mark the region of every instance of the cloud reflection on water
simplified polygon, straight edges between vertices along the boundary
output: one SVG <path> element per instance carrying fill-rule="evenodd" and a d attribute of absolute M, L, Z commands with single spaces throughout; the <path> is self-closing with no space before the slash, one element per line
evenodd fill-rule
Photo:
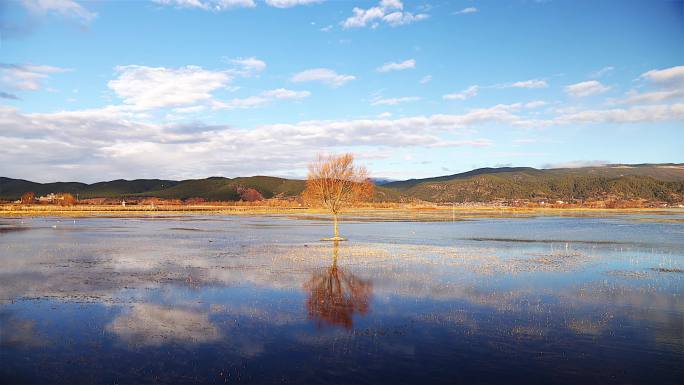
<path fill-rule="evenodd" d="M 156 346 L 172 342 L 189 344 L 206 343 L 220 340 L 222 336 L 220 331 L 209 319 L 209 314 L 187 309 L 183 309 L 145 303 L 133 304 L 130 311 L 119 316 L 106 326 L 106 330 L 115 334 L 124 341 L 131 345 Z"/>

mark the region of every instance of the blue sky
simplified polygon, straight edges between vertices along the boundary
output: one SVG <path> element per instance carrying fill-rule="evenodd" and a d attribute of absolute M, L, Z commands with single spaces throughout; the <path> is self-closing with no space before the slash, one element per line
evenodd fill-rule
<path fill-rule="evenodd" d="M 353 152 L 374 176 L 397 179 L 451 174 L 475 168 L 504 165 L 546 167 L 607 163 L 684 162 L 684 7 L 681 1 L 431 1 L 193 0 L 117 1 L 25 0 L 0 3 L 0 148 L 0 175 L 40 181 L 75 180 L 88 182 L 121 178 L 198 178 L 216 175 L 229 177 L 260 174 L 304 177 L 307 163 L 318 153 Z"/>

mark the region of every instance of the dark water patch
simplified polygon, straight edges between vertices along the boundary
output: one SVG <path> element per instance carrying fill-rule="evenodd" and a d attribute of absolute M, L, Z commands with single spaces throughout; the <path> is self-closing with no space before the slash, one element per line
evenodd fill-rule
<path fill-rule="evenodd" d="M 172 227 L 168 229 L 170 230 L 179 231 L 185 231 L 202 232 L 206 232 L 207 230 L 196 228 L 177 227 Z"/>
<path fill-rule="evenodd" d="M 662 273 L 676 273 L 680 274 L 684 273 L 684 269 L 676 268 L 666 268 L 659 267 L 655 268 L 651 268 L 651 270 Z"/>
<path fill-rule="evenodd" d="M 622 278 L 633 279 L 645 279 L 649 278 L 649 273 L 644 271 L 621 270 L 611 270 L 606 272 L 603 274 L 610 276 Z"/>
<path fill-rule="evenodd" d="M 507 238 L 471 237 L 473 238 L 459 238 L 465 240 L 483 242 L 499 242 L 522 243 L 535 243 L 572 244 L 574 243 L 579 244 L 612 245 L 616 244 L 621 245 L 633 244 L 634 243 L 621 241 L 599 240 L 575 240 L 553 239 L 529 239 Z"/>
<path fill-rule="evenodd" d="M 26 231 L 31 229 L 30 227 L 16 226 L 0 226 L 0 234 L 22 231 Z"/>

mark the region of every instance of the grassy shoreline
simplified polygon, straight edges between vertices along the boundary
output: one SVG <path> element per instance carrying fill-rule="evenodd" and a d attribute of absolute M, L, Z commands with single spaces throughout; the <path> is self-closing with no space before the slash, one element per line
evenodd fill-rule
<path fill-rule="evenodd" d="M 79 205 L 71 206 L 7 204 L 0 206 L 0 217 L 41 217 L 45 216 L 68 217 L 87 217 L 110 216 L 132 217 L 190 215 L 258 215 L 313 216 L 324 215 L 328 213 L 322 209 L 303 207 L 277 207 L 265 205 L 214 205 L 210 204 L 190 205 L 160 205 L 156 206 L 144 205 L 131 206 L 109 205 Z M 390 207 L 359 207 L 346 210 L 343 215 L 350 217 L 373 218 L 441 220 L 460 219 L 471 217 L 490 217 L 532 215 L 571 215 L 584 216 L 589 215 L 642 214 L 684 214 L 683 208 L 600 208 L 578 207 L 559 208 L 545 207 L 507 207 L 480 205 L 476 206 L 399 205 Z"/>

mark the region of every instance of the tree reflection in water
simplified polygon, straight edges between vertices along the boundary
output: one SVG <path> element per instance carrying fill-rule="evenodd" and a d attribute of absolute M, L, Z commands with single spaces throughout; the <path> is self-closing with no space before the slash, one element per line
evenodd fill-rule
<path fill-rule="evenodd" d="M 353 325 L 353 314 L 359 314 L 363 315 L 368 312 L 370 299 L 372 294 L 372 282 L 357 277 L 350 272 L 338 267 L 337 262 L 339 251 L 339 242 L 333 242 L 333 261 L 330 267 L 314 272 L 309 280 L 303 286 L 309 292 L 306 304 L 309 319 L 317 320 L 319 326 L 323 323 L 335 326 L 342 326 L 349 330 Z"/>

